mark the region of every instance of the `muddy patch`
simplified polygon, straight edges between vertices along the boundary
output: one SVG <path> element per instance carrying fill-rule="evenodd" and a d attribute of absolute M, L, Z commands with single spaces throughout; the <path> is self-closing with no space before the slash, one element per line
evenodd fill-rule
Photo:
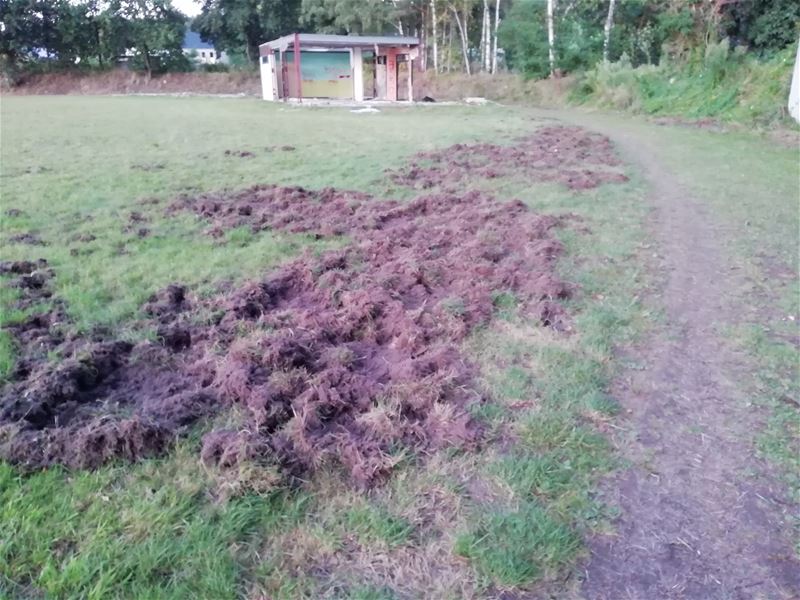
<path fill-rule="evenodd" d="M 258 229 L 307 232 L 318 236 L 347 235 L 352 243 L 343 249 L 305 255 L 263 277 L 208 298 L 192 298 L 185 288 L 175 284 L 153 296 L 143 308 L 147 326 L 156 331 L 156 340 L 133 345 L 103 337 L 55 340 L 52 349 L 64 358 L 58 364 L 33 357 L 0 394 L 0 452 L 5 459 L 32 468 L 58 463 L 73 467 L 93 467 L 114 458 L 134 459 L 161 452 L 196 419 L 233 409 L 241 416 L 239 426 L 212 430 L 202 441 L 202 459 L 229 467 L 244 459 L 278 463 L 286 474 L 302 475 L 330 462 L 342 466 L 357 483 L 366 485 L 387 474 L 403 456 L 444 446 L 469 446 L 480 442 L 480 432 L 467 413 L 469 404 L 482 401 L 473 380 L 472 368 L 459 352 L 459 344 L 472 329 L 491 318 L 496 291 L 513 292 L 528 312 L 546 326 L 557 326 L 565 320 L 559 301 L 569 293 L 552 269 L 561 248 L 550 232 L 560 219 L 534 214 L 519 202 L 499 202 L 484 194 L 434 195 L 406 203 L 373 200 L 361 193 L 262 187 L 231 195 L 179 199 L 168 211 L 190 210 L 209 223 L 212 233 L 243 225 Z M 7 273 L 36 274 L 40 264 L 2 265 Z M 50 318 L 35 322 L 43 336 L 51 335 Z"/>
<path fill-rule="evenodd" d="M 470 416 L 470 404 L 483 402 L 471 366 L 458 350 L 466 335 L 491 318 L 497 294 L 513 294 L 522 309 L 543 326 L 559 329 L 567 322 L 560 302 L 570 291 L 553 270 L 562 248 L 551 232 L 570 219 L 534 214 L 521 201 L 501 202 L 483 193 L 433 193 L 409 202 L 378 200 L 362 192 L 260 185 L 240 192 L 182 196 L 167 206 L 166 216 L 189 212 L 208 225 L 207 234 L 217 237 L 234 228 L 306 234 L 316 238 L 345 237 L 348 245 L 340 249 L 306 253 L 281 268 L 236 286 L 227 284 L 210 297 L 196 298 L 178 282 L 156 293 L 142 306 L 142 327 L 154 333 L 150 340 L 131 344 L 98 331 L 77 338 L 65 333 L 66 311 L 55 301 L 51 312 L 34 315 L 11 331 L 20 347 L 20 367 L 0 392 L 0 456 L 31 469 L 58 463 L 71 467 L 94 467 L 116 458 L 131 460 L 161 453 L 200 418 L 220 416 L 202 440 L 201 459 L 225 468 L 251 460 L 279 466 L 284 475 L 302 477 L 326 464 L 335 464 L 364 486 L 387 475 L 399 461 L 443 447 L 468 447 L 481 443 L 481 432 Z M 458 186 L 466 175 L 490 178 L 520 174 L 581 189 L 625 178 L 607 138 L 569 127 L 548 127 L 508 147 L 489 144 L 457 145 L 439 152 L 417 155 L 409 167 L 390 174 L 398 184 L 446 189 Z M 21 302 L 49 294 L 49 279 L 56 275 L 43 262 L 0 263 L 7 285 L 27 286 Z M 141 230 L 148 219 L 133 211 L 124 225 L 129 232 Z M 225 155 L 247 157 L 249 151 L 227 151 Z M 288 146 L 268 150 L 294 151 Z"/>
<path fill-rule="evenodd" d="M 26 232 L 9 236 L 7 241 L 10 243 L 38 246 L 45 246 L 49 244 L 41 238 L 38 233 L 32 232 Z"/>
<path fill-rule="evenodd" d="M 408 166 L 388 172 L 389 179 L 397 184 L 422 189 L 438 187 L 445 189 L 462 189 L 467 179 L 495 179 L 503 177 L 521 177 L 532 181 L 555 182 L 574 190 L 590 189 L 605 183 L 624 182 L 628 179 L 620 170 L 620 162 L 609 138 L 578 127 L 547 126 L 506 146 L 488 143 L 470 144 L 457 144 L 441 150 L 416 154 Z"/>
<path fill-rule="evenodd" d="M 150 229 L 141 225 L 149 223 L 149 219 L 137 211 L 131 211 L 128 216 L 127 222 L 121 229 L 122 233 L 130 233 L 134 234 L 139 238 L 144 238 L 150 235 Z"/>
<path fill-rule="evenodd" d="M 137 170 L 145 172 L 157 171 L 162 170 L 166 168 L 166 164 L 162 163 L 142 163 L 140 164 L 135 164 L 131 165 L 131 170 Z"/>
<path fill-rule="evenodd" d="M 721 133 L 728 131 L 728 128 L 720 120 L 709 117 L 696 119 L 692 119 L 681 117 L 660 117 L 651 120 L 653 123 L 661 126 L 671 126 L 700 129 Z"/>
<path fill-rule="evenodd" d="M 295 146 L 285 145 L 280 146 L 266 146 L 265 149 L 266 152 L 282 151 L 285 152 L 292 152 L 296 150 Z"/>
<path fill-rule="evenodd" d="M 253 152 L 244 150 L 225 150 L 224 155 L 228 157 L 245 158 L 252 158 L 256 155 Z"/>

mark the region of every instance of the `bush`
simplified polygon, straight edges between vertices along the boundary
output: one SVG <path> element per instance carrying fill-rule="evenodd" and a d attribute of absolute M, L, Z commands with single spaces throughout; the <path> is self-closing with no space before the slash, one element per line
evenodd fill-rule
<path fill-rule="evenodd" d="M 217 63 L 213 64 L 205 64 L 199 65 L 199 70 L 205 72 L 212 73 L 229 72 L 231 69 L 229 65 L 222 63 Z"/>
<path fill-rule="evenodd" d="M 693 118 L 708 117 L 754 124 L 769 124 L 787 117 L 786 106 L 794 57 L 794 48 L 788 48 L 764 62 L 738 51 L 731 52 L 729 43 L 726 39 L 716 44 L 708 45 L 704 52 L 698 53 L 687 62 L 671 63 L 663 60 L 660 66 L 645 65 L 633 67 L 625 55 L 616 63 L 600 64 L 580 76 L 571 96 L 572 101 L 610 108 L 639 111 L 650 114 L 675 115 Z"/>

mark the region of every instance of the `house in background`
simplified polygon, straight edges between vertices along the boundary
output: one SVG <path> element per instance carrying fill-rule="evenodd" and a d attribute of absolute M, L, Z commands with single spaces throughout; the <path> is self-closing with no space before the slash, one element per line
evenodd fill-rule
<path fill-rule="evenodd" d="M 226 64 L 229 63 L 227 53 L 217 51 L 212 44 L 202 41 L 199 34 L 193 31 L 187 29 L 182 46 L 183 53 L 188 56 L 195 62 L 199 64 Z"/>
<path fill-rule="evenodd" d="M 324 35 L 320 34 L 294 33 L 260 45 L 260 67 L 263 99 L 271 101 L 310 98 L 331 98 L 361 101 L 368 99 L 392 101 L 414 101 L 413 80 L 414 63 L 419 55 L 419 39 L 412 37 L 390 36 Z"/>

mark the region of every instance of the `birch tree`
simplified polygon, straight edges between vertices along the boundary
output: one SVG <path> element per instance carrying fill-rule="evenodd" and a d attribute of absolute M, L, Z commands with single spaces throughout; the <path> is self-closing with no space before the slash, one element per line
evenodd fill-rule
<path fill-rule="evenodd" d="M 432 45 L 433 53 L 434 72 L 438 74 L 439 73 L 438 46 L 438 28 L 436 6 L 436 0 L 430 0 L 431 14 L 431 25 L 433 41 Z"/>
<path fill-rule="evenodd" d="M 467 15 L 464 14 L 463 22 L 455 5 L 451 5 L 451 9 L 453 14 L 459 31 L 461 43 L 462 51 L 466 74 L 471 76 L 471 71 L 469 57 L 467 25 Z"/>
<path fill-rule="evenodd" d="M 554 15 L 556 0 L 547 0 L 547 20 L 548 46 L 548 50 L 550 73 L 551 78 L 555 76 L 555 42 L 554 19 Z"/>
<path fill-rule="evenodd" d="M 495 9 L 494 35 L 492 51 L 492 56 L 491 73 L 494 74 L 497 72 L 498 54 L 498 33 L 500 18 L 500 0 L 496 0 Z"/>
<path fill-rule="evenodd" d="M 490 73 L 491 68 L 492 56 L 491 54 L 493 35 L 491 24 L 491 12 L 489 2 L 489 0 L 484 0 L 483 13 L 483 25 L 485 32 L 483 50 L 483 70 Z"/>
<path fill-rule="evenodd" d="M 613 23 L 616 0 L 609 0 L 609 6 L 604 28 L 603 58 L 604 63 L 609 61 L 609 49 L 611 32 L 613 27 Z"/>

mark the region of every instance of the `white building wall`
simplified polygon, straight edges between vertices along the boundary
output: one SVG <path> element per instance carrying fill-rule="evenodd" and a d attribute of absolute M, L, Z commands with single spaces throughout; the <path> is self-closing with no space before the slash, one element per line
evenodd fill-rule
<path fill-rule="evenodd" d="M 227 54 L 224 52 L 218 52 L 212 49 L 197 49 L 183 48 L 183 53 L 199 64 L 228 64 L 229 60 Z"/>

